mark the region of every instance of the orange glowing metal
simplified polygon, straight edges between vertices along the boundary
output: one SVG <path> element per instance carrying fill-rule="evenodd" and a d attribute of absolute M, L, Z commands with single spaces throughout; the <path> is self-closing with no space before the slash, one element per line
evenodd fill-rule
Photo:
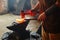
<path fill-rule="evenodd" d="M 25 19 L 23 18 L 21 19 L 16 19 L 17 24 L 18 23 L 22 23 L 25 22 Z"/>

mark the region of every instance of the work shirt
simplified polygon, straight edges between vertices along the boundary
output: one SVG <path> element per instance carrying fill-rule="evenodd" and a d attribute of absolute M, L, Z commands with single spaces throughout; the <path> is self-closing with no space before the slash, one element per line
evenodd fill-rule
<path fill-rule="evenodd" d="M 46 12 L 45 10 L 46 18 L 44 22 L 43 26 L 46 32 L 55 33 L 60 33 L 60 8 L 55 5 L 51 6 Z"/>

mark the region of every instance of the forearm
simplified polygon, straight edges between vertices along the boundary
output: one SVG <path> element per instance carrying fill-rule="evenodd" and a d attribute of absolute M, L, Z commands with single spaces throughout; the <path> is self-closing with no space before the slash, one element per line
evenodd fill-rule
<path fill-rule="evenodd" d="M 34 10 L 38 10 L 40 6 L 39 7 L 39 2 L 31 9 Z"/>

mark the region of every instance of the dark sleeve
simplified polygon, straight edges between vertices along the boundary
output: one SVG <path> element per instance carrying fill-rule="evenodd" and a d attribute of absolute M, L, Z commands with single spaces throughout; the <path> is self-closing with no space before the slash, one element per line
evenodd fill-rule
<path fill-rule="evenodd" d="M 45 11 L 46 16 L 49 16 L 53 14 L 56 10 L 56 5 L 54 5 L 52 6 Z"/>

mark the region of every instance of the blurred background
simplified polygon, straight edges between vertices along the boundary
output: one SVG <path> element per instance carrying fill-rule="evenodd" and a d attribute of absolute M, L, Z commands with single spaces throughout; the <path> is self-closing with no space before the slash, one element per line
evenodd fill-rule
<path fill-rule="evenodd" d="M 19 12 L 22 10 L 28 10 L 32 8 L 32 6 L 34 6 L 37 2 L 37 0 L 0 0 L 0 14 L 2 14 L 6 12 L 13 12 L 15 14 L 21 14 Z M 32 4 L 32 5 L 31 6 L 31 4 Z"/>

